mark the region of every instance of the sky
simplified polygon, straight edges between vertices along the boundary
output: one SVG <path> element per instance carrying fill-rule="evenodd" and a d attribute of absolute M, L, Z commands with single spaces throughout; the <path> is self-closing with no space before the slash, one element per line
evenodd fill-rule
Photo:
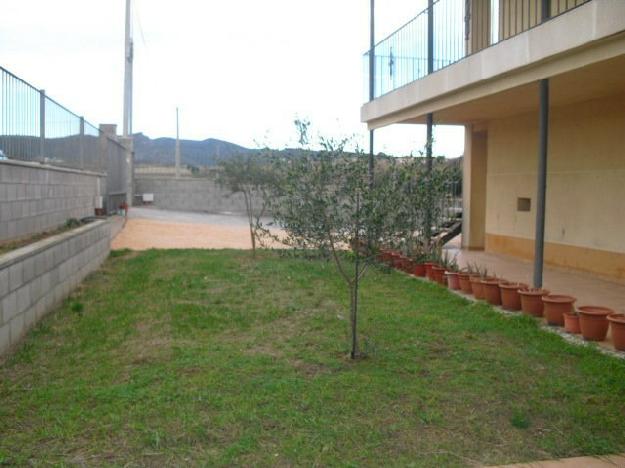
<path fill-rule="evenodd" d="M 175 108 L 180 107 L 180 138 L 195 139 L 218 138 L 249 147 L 267 144 L 279 148 L 296 144 L 293 121 L 296 117 L 310 119 L 313 132 L 331 137 L 353 136 L 363 149 L 369 149 L 366 125 L 360 122 L 360 109 L 366 95 L 363 57 L 369 43 L 369 0 L 133 0 L 133 35 L 135 48 L 133 130 L 152 137 L 175 136 Z M 123 101 L 124 0 L 3 0 L 0 20 L 0 65 L 39 88 L 45 89 L 48 95 L 92 123 L 117 123 L 121 132 Z M 420 125 L 394 125 L 376 131 L 376 152 L 400 155 L 419 152 L 425 144 L 425 127 Z M 377 0 L 376 5 L 376 42 L 389 34 L 423 9 L 428 0 Z M 463 153 L 463 129 L 440 126 L 435 129 L 434 153 L 454 157 Z"/>

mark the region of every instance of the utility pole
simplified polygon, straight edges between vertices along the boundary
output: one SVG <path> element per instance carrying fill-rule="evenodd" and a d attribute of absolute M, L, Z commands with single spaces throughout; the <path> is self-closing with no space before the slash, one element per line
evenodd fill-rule
<path fill-rule="evenodd" d="M 175 177 L 178 178 L 180 177 L 180 171 L 181 155 L 180 151 L 179 128 L 179 110 L 176 106 L 176 134 L 175 157 Z"/>
<path fill-rule="evenodd" d="M 128 137 L 132 135 L 132 86 L 133 64 L 133 43 L 131 35 L 131 0 L 126 0 L 125 33 L 125 65 L 124 88 L 124 103 L 123 126 L 123 136 Z"/>
<path fill-rule="evenodd" d="M 123 120 L 123 135 L 122 142 L 126 150 L 126 203 L 128 207 L 133 206 L 134 190 L 134 147 L 132 135 L 132 86 L 133 64 L 133 44 L 131 30 L 131 0 L 126 0 L 125 21 L 124 80 L 124 97 Z"/>

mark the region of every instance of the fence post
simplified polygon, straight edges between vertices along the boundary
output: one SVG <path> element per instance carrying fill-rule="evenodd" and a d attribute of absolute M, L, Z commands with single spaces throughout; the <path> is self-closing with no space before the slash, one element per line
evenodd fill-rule
<path fill-rule="evenodd" d="M 80 162 L 80 167 L 83 171 L 85 169 L 85 165 L 84 161 L 85 157 L 84 139 L 85 133 L 85 119 L 81 115 L 80 120 L 80 133 L 79 140 Z"/>
<path fill-rule="evenodd" d="M 427 62 L 428 74 L 433 73 L 434 69 L 434 0 L 428 0 L 428 14 L 427 18 L 428 22 L 427 33 Z"/>
<path fill-rule="evenodd" d="M 45 122 L 46 104 L 45 106 L 46 97 L 45 90 L 42 89 L 39 91 L 40 95 L 40 130 L 39 149 L 39 153 L 40 163 L 44 164 L 45 160 Z"/>

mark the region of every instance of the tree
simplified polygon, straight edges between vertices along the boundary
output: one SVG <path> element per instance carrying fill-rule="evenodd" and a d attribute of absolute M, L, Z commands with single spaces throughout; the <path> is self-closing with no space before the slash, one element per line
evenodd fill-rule
<path fill-rule="evenodd" d="M 332 140 L 320 138 L 321 151 L 312 151 L 306 148 L 289 157 L 279 156 L 274 160 L 275 172 L 280 174 L 269 198 L 271 212 L 275 222 L 286 232 L 282 241 L 294 249 L 314 249 L 328 253 L 348 287 L 350 298 L 350 316 L 351 359 L 360 356 L 357 328 L 358 318 L 358 305 L 360 281 L 374 257 L 376 246 L 394 236 L 397 231 L 391 223 L 394 204 L 386 205 L 390 197 L 381 195 L 386 186 L 375 184 L 371 187 L 368 172 L 368 158 L 361 151 L 349 152 L 345 150 L 348 140 Z M 308 121 L 295 121 L 300 134 L 299 142 L 306 147 L 308 140 Z"/>
<path fill-rule="evenodd" d="M 244 200 L 247 220 L 248 220 L 252 250 L 252 256 L 256 257 L 256 245 L 262 241 L 263 228 L 262 219 L 266 215 L 268 203 L 267 189 L 273 184 L 273 173 L 268 150 L 262 150 L 258 152 L 250 152 L 239 154 L 220 162 L 217 174 L 217 181 L 219 185 L 227 189 L 233 194 L 241 194 Z"/>
<path fill-rule="evenodd" d="M 417 261 L 421 262 L 427 259 L 435 260 L 440 247 L 436 234 L 440 232 L 446 221 L 449 198 L 453 196 L 453 182 L 456 176 L 453 167 L 448 164 L 444 158 L 435 158 L 432 165 L 432 170 L 428 173 L 427 164 L 425 159 L 421 153 L 418 157 L 409 156 L 395 160 L 394 169 L 388 172 L 389 179 L 383 183 L 388 187 L 383 193 L 392 199 L 385 203 L 390 204 L 393 200 L 397 207 L 394 214 L 397 218 L 393 222 L 399 232 L 396 237 L 397 243 L 391 246 L 401 251 L 405 255 Z M 433 238 L 428 235 L 435 234 Z"/>

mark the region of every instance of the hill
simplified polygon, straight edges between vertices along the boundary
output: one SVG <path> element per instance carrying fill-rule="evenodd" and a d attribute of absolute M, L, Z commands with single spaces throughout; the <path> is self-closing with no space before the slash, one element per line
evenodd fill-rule
<path fill-rule="evenodd" d="M 202 141 L 188 140 L 180 140 L 182 165 L 203 166 L 214 166 L 220 159 L 232 157 L 233 155 L 251 151 L 253 150 L 225 141 L 217 139 L 210 138 Z M 152 139 L 141 133 L 134 134 L 135 156 L 135 163 L 139 164 L 162 165 L 174 165 L 175 151 L 175 138 L 160 138 Z"/>

